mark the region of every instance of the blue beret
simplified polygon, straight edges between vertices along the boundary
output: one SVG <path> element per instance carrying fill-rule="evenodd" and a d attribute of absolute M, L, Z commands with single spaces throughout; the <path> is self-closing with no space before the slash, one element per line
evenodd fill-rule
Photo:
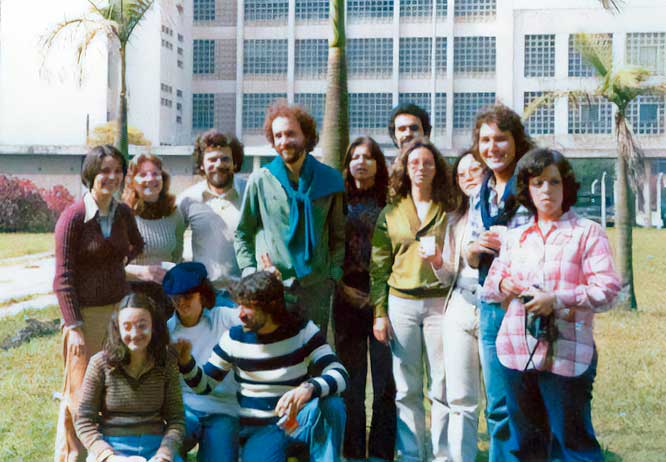
<path fill-rule="evenodd" d="M 184 262 L 178 264 L 168 271 L 164 277 L 162 284 L 164 291 L 167 295 L 177 295 L 187 293 L 191 291 L 202 284 L 207 277 L 207 271 L 204 265 L 199 262 Z"/>

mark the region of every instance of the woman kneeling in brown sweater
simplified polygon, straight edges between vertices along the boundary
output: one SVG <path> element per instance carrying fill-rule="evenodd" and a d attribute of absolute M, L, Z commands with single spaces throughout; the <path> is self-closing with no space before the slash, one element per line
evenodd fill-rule
<path fill-rule="evenodd" d="M 85 375 L 75 424 L 77 435 L 96 462 L 171 462 L 182 461 L 177 452 L 184 434 L 183 405 L 176 359 L 168 350 L 169 334 L 154 302 L 142 293 L 131 293 L 123 298 L 118 309 L 112 315 L 103 349 L 91 358 Z"/>

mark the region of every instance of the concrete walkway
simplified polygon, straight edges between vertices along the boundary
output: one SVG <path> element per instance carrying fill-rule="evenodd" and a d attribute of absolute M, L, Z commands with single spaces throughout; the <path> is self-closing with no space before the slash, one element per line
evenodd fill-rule
<path fill-rule="evenodd" d="M 55 268 L 55 259 L 52 252 L 48 252 L 0 260 L 0 306 L 0 318 L 13 315 L 30 308 L 42 308 L 57 303 L 55 297 L 52 293 L 52 286 Z M 13 300 L 18 300 L 30 297 L 30 299 L 8 303 Z"/>

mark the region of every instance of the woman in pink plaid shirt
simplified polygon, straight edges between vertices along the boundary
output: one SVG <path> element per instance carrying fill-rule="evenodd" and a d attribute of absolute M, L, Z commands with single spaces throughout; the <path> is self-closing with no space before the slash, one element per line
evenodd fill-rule
<path fill-rule="evenodd" d="M 503 368 L 513 441 L 511 451 L 522 461 L 602 461 L 603 457 L 591 421 L 592 386 L 596 373 L 597 355 L 593 337 L 593 314 L 609 310 L 621 287 L 619 278 L 614 269 L 610 247 L 604 230 L 595 222 L 578 217 L 570 208 L 575 203 L 579 186 L 570 163 L 561 153 L 548 149 L 534 149 L 525 155 L 517 165 L 517 194 L 521 203 L 534 212 L 535 217 L 530 223 L 507 232 L 498 258 L 494 260 L 481 294 L 482 299 L 501 303 L 507 308 L 497 339 L 497 353 Z"/>

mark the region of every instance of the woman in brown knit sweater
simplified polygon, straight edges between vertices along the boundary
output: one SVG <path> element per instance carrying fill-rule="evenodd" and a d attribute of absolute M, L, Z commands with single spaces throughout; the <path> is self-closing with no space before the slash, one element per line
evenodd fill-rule
<path fill-rule="evenodd" d="M 80 402 L 75 422 L 78 436 L 96 462 L 166 462 L 183 461 L 177 453 L 185 431 L 183 404 L 176 358 L 168 349 L 169 336 L 166 324 L 153 300 L 143 293 L 131 293 L 123 298 L 118 309 L 114 311 L 108 325 L 108 330 L 103 350 L 92 357 L 88 366 L 81 390 Z"/>
<path fill-rule="evenodd" d="M 55 250 L 56 262 L 54 289 L 61 309 L 63 321 L 63 353 L 65 365 L 65 383 L 58 422 L 55 449 L 55 462 L 83 462 L 86 457 L 85 450 L 76 436 L 71 413 L 78 407 L 78 390 L 81 384 L 89 358 L 101 349 L 101 344 L 111 311 L 128 291 L 125 275 L 125 264 L 143 251 L 144 244 L 131 211 L 127 206 L 116 201 L 113 196 L 121 186 L 126 168 L 126 163 L 120 152 L 110 145 L 94 147 L 86 156 L 82 167 L 81 178 L 88 190 L 83 197 L 65 210 L 59 218 L 55 231 Z"/>

